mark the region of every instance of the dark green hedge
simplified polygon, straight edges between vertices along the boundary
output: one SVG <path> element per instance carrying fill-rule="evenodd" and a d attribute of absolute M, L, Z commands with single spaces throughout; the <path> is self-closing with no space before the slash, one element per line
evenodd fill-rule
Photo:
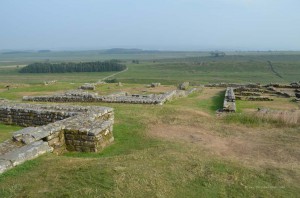
<path fill-rule="evenodd" d="M 117 62 L 118 61 L 106 61 L 102 62 L 98 61 L 99 62 L 90 62 L 70 63 L 55 63 L 57 64 L 49 63 L 36 63 L 30 64 L 27 66 L 19 70 L 20 73 L 57 73 L 76 72 L 102 72 L 117 71 L 121 71 L 127 68 L 126 67 L 126 66 Z"/>

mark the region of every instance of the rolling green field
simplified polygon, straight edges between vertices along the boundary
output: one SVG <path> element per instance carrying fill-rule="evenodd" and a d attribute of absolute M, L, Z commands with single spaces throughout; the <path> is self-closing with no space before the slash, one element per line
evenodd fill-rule
<path fill-rule="evenodd" d="M 60 52 L 53 52 L 44 54 L 34 53 L 0 55 L 0 74 L 1 82 L 10 83 L 41 83 L 45 80 L 56 80 L 73 83 L 82 82 L 94 82 L 105 76 L 108 76 L 113 73 L 77 73 L 55 74 L 19 74 L 17 65 L 24 65 L 38 61 L 44 61 L 43 58 L 53 62 L 70 61 L 88 61 L 99 60 L 118 59 L 128 66 L 128 71 L 115 77 L 117 81 L 129 83 L 144 84 L 158 81 L 164 84 L 177 84 L 183 81 L 189 81 L 195 84 L 212 83 L 224 82 L 267 83 L 273 82 L 286 83 L 294 81 L 299 81 L 300 71 L 300 53 L 294 52 L 278 52 L 244 53 L 232 52 L 228 55 L 224 57 L 210 57 L 208 52 L 173 52 L 129 54 L 102 54 L 98 52 L 99 57 L 95 51 L 89 52 Z M 271 61 L 275 70 L 283 77 L 278 77 L 271 69 L 267 61 Z M 139 59 L 140 64 L 132 64 L 130 59 Z"/>
<path fill-rule="evenodd" d="M 216 110 L 222 107 L 224 98 L 224 88 L 204 88 L 189 96 L 171 101 L 162 106 L 129 104 L 85 103 L 76 105 L 92 105 L 113 107 L 115 111 L 114 137 L 116 141 L 100 153 L 66 153 L 62 155 L 47 154 L 18 166 L 0 175 L 0 197 L 149 197 L 296 197 L 300 195 L 300 168 L 300 126 L 281 122 L 275 119 L 258 118 L 253 113 L 260 107 L 284 110 L 300 110 L 300 105 L 287 98 L 275 98 L 273 102 L 247 101 L 237 101 L 237 114 L 217 115 Z M 38 61 L 86 61 L 112 59 L 119 59 L 128 66 L 129 70 L 111 78 L 116 82 L 123 82 L 122 88 L 112 83 L 97 86 L 96 91 L 99 95 L 123 90 L 132 93 L 143 93 L 146 84 L 153 82 L 161 82 L 164 86 L 147 90 L 151 93 L 159 93 L 165 90 L 174 89 L 179 82 L 188 81 L 195 85 L 223 82 L 256 83 L 287 83 L 300 80 L 300 52 L 227 52 L 225 57 L 209 57 L 209 52 L 157 52 L 122 54 L 107 54 L 97 51 L 86 52 L 54 52 L 48 53 L 0 54 L 0 98 L 20 101 L 23 95 L 42 95 L 53 94 L 76 88 L 87 82 L 95 82 L 114 73 L 19 74 L 17 65 L 23 65 Z M 11 132 L 22 128 L 0 124 L 0 143 L 11 136 Z M 56 84 L 46 86 L 42 84 L 46 80 L 58 80 Z M 274 68 L 282 77 L 274 74 L 267 61 L 271 61 Z M 138 59 L 140 64 L 133 64 L 131 59 Z M 11 84 L 10 91 L 4 87 Z"/>

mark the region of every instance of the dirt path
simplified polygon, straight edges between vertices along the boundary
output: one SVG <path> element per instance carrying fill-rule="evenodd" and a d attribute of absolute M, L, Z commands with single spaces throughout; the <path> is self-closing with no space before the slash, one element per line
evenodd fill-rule
<path fill-rule="evenodd" d="M 103 81 L 107 79 L 117 75 L 128 71 L 128 66 L 126 69 L 117 73 L 111 75 L 103 78 L 98 81 Z"/>

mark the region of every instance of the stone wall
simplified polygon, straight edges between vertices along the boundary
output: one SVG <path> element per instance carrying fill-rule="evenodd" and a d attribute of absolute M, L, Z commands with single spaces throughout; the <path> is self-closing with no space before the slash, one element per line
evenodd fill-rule
<path fill-rule="evenodd" d="M 58 105 L 43 105 L 21 104 L 15 104 L 3 102 L 0 105 L 0 112 L 1 122 L 8 124 L 17 124 L 23 126 L 36 126 L 34 127 L 28 127 L 13 133 L 12 139 L 0 144 L 0 173 L 18 164 L 44 153 L 53 151 L 57 153 L 63 152 L 66 150 L 70 151 L 91 152 L 96 152 L 100 151 L 114 140 L 113 133 L 114 114 L 112 108 L 104 107 L 89 107 Z M 23 158 L 19 156 L 24 156 Z"/>
<path fill-rule="evenodd" d="M 47 109 L 44 107 L 40 107 L 40 108 L 33 106 L 27 109 L 28 105 L 12 104 L 8 104 L 4 106 L 0 106 L 0 122 L 7 124 L 13 124 L 21 126 L 38 126 L 43 125 L 65 119 L 74 115 L 79 112 L 71 111 L 61 111 L 58 109 L 53 108 L 51 109 Z"/>
<path fill-rule="evenodd" d="M 255 88 L 259 88 L 262 86 L 259 84 L 255 84 L 251 83 L 247 84 L 229 83 L 214 83 L 212 84 L 206 84 L 205 87 L 221 87 L 225 88 L 230 87 L 240 87 Z"/>
<path fill-rule="evenodd" d="M 188 82 L 185 82 L 181 83 L 178 87 L 179 90 L 188 90 L 189 86 L 190 83 Z"/>
<path fill-rule="evenodd" d="M 228 87 L 225 92 L 225 94 L 223 106 L 223 111 L 231 112 L 235 112 L 236 110 L 236 106 L 235 102 L 236 98 L 234 93 L 234 89 L 232 87 Z"/>
<path fill-rule="evenodd" d="M 82 85 L 81 84 L 80 89 L 87 90 L 95 90 L 95 84 L 87 83 L 86 83 Z"/>
<path fill-rule="evenodd" d="M 162 105 L 167 101 L 179 96 L 187 95 L 192 93 L 197 90 L 194 88 L 187 91 L 179 90 L 175 90 L 171 91 L 161 94 L 153 94 L 145 95 L 133 94 L 131 95 L 125 92 L 121 92 L 117 94 L 113 94 L 105 96 L 98 96 L 98 94 L 77 90 L 69 91 L 63 94 L 56 95 L 50 96 L 24 96 L 23 99 L 25 101 L 48 102 L 99 102 L 116 103 L 120 103 L 143 104 L 157 104 Z"/>

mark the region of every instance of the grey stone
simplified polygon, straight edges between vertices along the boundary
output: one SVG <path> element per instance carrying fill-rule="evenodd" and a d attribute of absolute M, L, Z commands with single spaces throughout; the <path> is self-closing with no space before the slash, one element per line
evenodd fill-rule
<path fill-rule="evenodd" d="M 6 160 L 0 159 L 0 174 L 13 167 L 12 163 L 8 160 Z"/>
<path fill-rule="evenodd" d="M 34 159 L 34 158 L 38 157 L 38 156 L 48 152 L 52 152 L 53 150 L 54 149 L 50 147 L 47 142 L 39 141 L 33 143 L 22 147 L 18 149 L 8 153 L 2 156 L 0 156 L 0 159 L 5 160 L 7 160 L 11 162 L 13 166 L 19 165 L 20 164 L 28 160 Z"/>

